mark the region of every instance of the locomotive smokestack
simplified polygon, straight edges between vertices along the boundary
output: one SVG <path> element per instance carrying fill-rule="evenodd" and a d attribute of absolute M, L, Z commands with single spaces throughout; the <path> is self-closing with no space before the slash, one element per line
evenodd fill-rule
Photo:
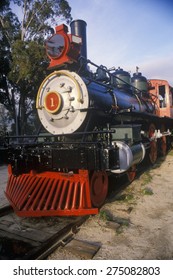
<path fill-rule="evenodd" d="M 80 36 L 82 38 L 81 55 L 82 56 L 86 58 L 87 60 L 87 44 L 86 31 L 86 27 L 87 25 L 85 21 L 81 20 L 76 20 L 72 21 L 70 25 L 71 29 L 71 34 L 78 36 Z"/>

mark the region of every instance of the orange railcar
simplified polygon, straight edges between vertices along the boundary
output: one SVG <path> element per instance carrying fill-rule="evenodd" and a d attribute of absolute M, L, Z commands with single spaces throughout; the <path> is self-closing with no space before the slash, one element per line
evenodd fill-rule
<path fill-rule="evenodd" d="M 173 89 L 166 80 L 154 79 L 150 79 L 149 82 L 150 87 L 150 91 L 149 92 L 153 99 L 157 105 L 157 107 L 156 114 L 161 117 L 173 117 Z"/>

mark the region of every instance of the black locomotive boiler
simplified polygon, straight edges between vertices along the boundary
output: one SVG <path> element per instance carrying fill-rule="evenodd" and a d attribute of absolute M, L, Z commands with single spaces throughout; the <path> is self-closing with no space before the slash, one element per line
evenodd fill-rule
<path fill-rule="evenodd" d="M 153 164 L 157 160 L 158 151 L 165 156 L 170 141 L 173 119 L 166 116 L 158 116 L 158 105 L 149 89 L 149 81 L 138 72 L 138 68 L 132 78 L 129 73 L 120 68 L 114 69 L 108 69 L 103 66 L 98 66 L 87 59 L 86 36 L 86 24 L 82 19 L 71 22 L 71 34 L 68 34 L 68 28 L 64 24 L 56 27 L 55 33 L 46 43 L 46 49 L 50 62 L 49 68 L 51 72 L 44 80 L 40 86 L 36 100 L 36 106 L 40 121 L 44 129 L 44 133 L 27 137 L 31 139 L 28 144 L 20 140 L 17 144 L 11 145 L 9 149 L 9 178 L 6 190 L 6 195 L 18 216 L 46 216 L 85 215 L 98 213 L 98 209 L 105 201 L 108 190 L 108 176 L 126 174 L 131 182 L 135 178 L 136 167 L 147 156 Z"/>

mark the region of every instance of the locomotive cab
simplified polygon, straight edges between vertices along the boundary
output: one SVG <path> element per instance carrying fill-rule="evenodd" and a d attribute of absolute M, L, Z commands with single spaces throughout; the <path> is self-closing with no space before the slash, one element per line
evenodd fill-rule
<path fill-rule="evenodd" d="M 151 88 L 149 92 L 152 97 L 155 101 L 157 105 L 157 115 L 161 117 L 173 117 L 173 98 L 171 88 L 168 82 L 164 80 L 154 79 L 150 79 L 149 82 Z"/>

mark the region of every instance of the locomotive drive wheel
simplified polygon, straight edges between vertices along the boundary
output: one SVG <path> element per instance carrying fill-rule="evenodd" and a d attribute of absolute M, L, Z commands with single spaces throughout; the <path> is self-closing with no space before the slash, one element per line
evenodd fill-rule
<path fill-rule="evenodd" d="M 104 202 L 107 196 L 108 190 L 108 176 L 106 172 L 104 171 L 94 171 L 91 176 L 90 184 L 91 198 L 92 205 L 96 207 L 101 207 Z"/>
<path fill-rule="evenodd" d="M 155 139 L 151 140 L 150 144 L 149 159 L 152 164 L 154 164 L 156 162 L 158 153 L 157 144 L 157 140 L 154 138 Z M 150 124 L 148 132 L 149 139 L 150 138 L 154 137 L 154 135 L 156 128 L 154 124 Z"/>
<path fill-rule="evenodd" d="M 136 176 L 136 165 L 134 165 L 131 167 L 130 168 L 127 172 L 128 181 L 131 183 L 135 178 Z"/>

